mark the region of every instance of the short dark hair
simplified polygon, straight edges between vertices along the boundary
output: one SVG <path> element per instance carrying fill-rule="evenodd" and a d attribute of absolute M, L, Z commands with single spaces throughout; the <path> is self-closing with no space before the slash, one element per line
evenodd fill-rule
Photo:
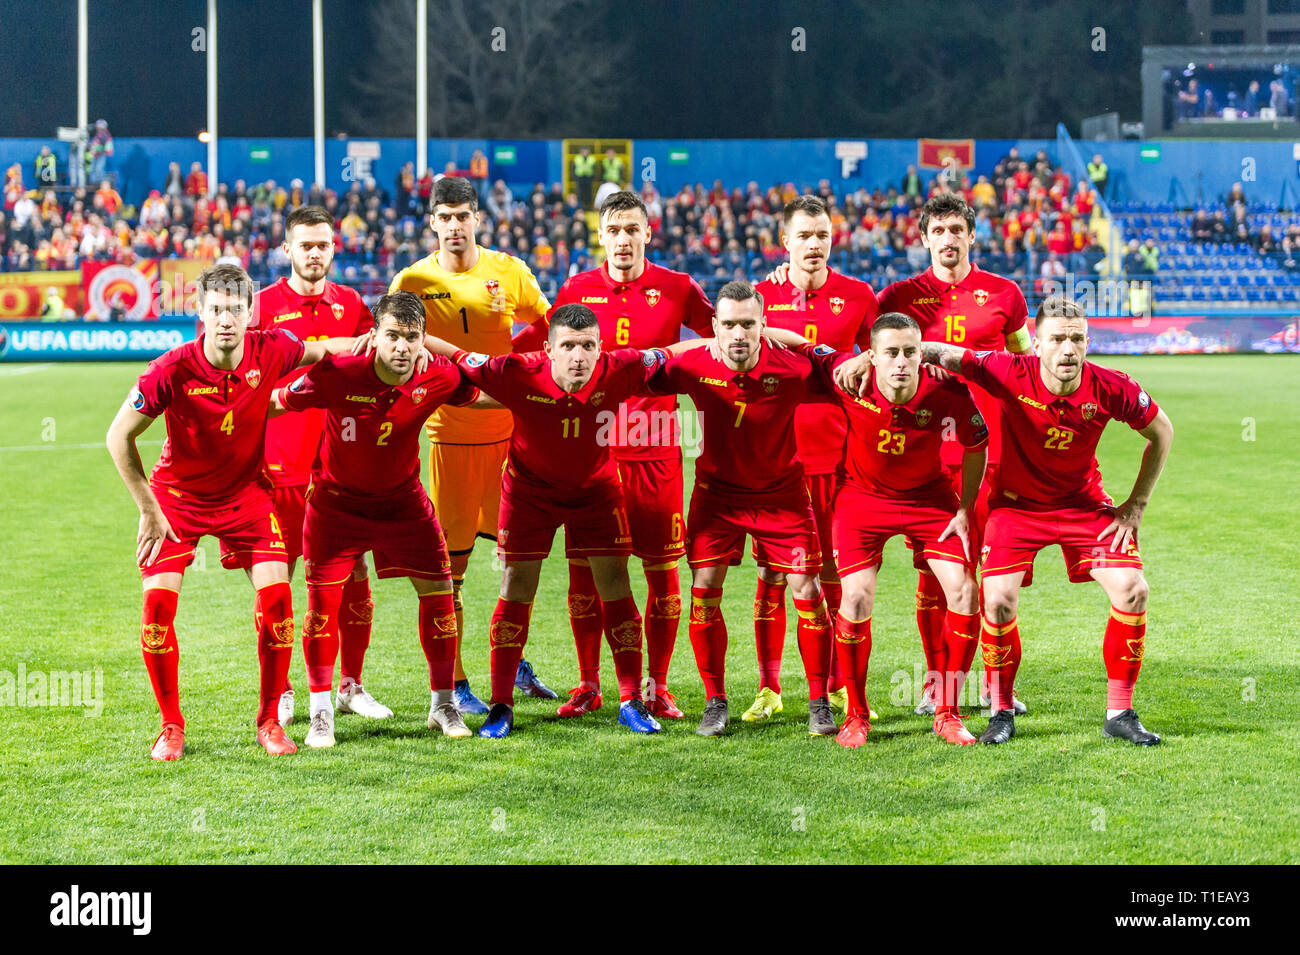
<path fill-rule="evenodd" d="M 968 233 L 974 234 L 976 217 L 974 212 L 961 196 L 953 193 L 942 193 L 931 198 L 923 205 L 919 225 L 922 236 L 926 234 L 931 220 L 937 218 L 944 218 L 954 215 L 961 215 L 966 223 Z"/>
<path fill-rule="evenodd" d="M 290 235 L 294 227 L 298 225 L 328 225 L 333 229 L 334 221 L 330 213 L 320 206 L 316 205 L 305 205 L 294 209 L 286 218 L 284 226 L 286 236 Z"/>
<path fill-rule="evenodd" d="M 201 272 L 195 280 L 201 307 L 208 293 L 215 291 L 239 295 L 251 308 L 254 296 L 254 284 L 247 272 L 241 266 L 226 263 L 213 265 Z"/>
<path fill-rule="evenodd" d="M 718 293 L 717 299 L 718 303 L 724 299 L 742 302 L 752 299 L 757 299 L 761 313 L 764 309 L 764 302 L 761 294 L 749 282 L 742 280 L 734 280 L 725 284 Z"/>
<path fill-rule="evenodd" d="M 588 306 L 578 303 L 571 303 L 559 307 L 550 312 L 548 316 L 549 325 L 548 336 L 556 328 L 567 328 L 577 331 L 584 331 L 594 327 L 599 337 L 599 321 L 593 310 Z"/>
<path fill-rule="evenodd" d="M 915 330 L 920 336 L 921 332 L 919 324 L 910 316 L 897 312 L 889 312 L 881 315 L 876 319 L 871 328 L 871 339 L 873 343 L 879 333 L 888 330 Z"/>
<path fill-rule="evenodd" d="M 478 196 L 474 187 L 468 180 L 459 177 L 445 176 L 435 183 L 430 206 L 431 211 L 440 205 L 448 205 L 452 206 L 468 203 L 472 211 L 478 211 Z"/>
<path fill-rule="evenodd" d="M 803 213 L 815 218 L 824 215 L 829 216 L 829 210 L 824 200 L 817 196 L 811 195 L 801 195 L 790 201 L 784 206 L 783 217 L 783 226 L 788 226 L 795 214 Z"/>
<path fill-rule="evenodd" d="M 1087 314 L 1082 305 L 1062 294 L 1053 294 L 1044 299 L 1037 308 L 1035 319 L 1036 321 L 1043 318 L 1070 318 L 1087 320 Z"/>
<path fill-rule="evenodd" d="M 603 222 L 606 215 L 616 212 L 629 211 L 634 209 L 639 210 L 648 223 L 649 219 L 648 210 L 646 205 L 639 195 L 629 190 L 620 190 L 609 195 L 601 204 L 598 215 L 599 221 Z"/>
<path fill-rule="evenodd" d="M 391 318 L 400 328 L 413 328 L 423 331 L 426 326 L 426 312 L 420 299 L 412 292 L 401 290 L 383 295 L 375 304 L 373 309 L 374 323 L 377 330 L 385 317 Z"/>

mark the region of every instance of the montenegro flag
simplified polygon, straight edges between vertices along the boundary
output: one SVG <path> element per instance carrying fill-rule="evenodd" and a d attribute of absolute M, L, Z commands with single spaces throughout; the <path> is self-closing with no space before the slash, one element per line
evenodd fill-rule
<path fill-rule="evenodd" d="M 929 169 L 942 169 L 954 162 L 962 169 L 972 169 L 974 162 L 974 139 L 954 140 L 920 139 L 918 143 L 918 167 Z"/>

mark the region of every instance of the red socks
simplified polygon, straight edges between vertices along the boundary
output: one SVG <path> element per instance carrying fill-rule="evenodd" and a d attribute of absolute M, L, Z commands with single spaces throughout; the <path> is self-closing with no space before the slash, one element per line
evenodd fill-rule
<path fill-rule="evenodd" d="M 1146 612 L 1128 613 L 1112 607 L 1104 635 L 1103 654 L 1107 675 L 1107 710 L 1123 710 L 1131 708 L 1133 691 L 1141 666 L 1144 653 L 1146 622 Z"/>
<path fill-rule="evenodd" d="M 668 682 L 668 671 L 678 632 L 681 607 L 680 583 L 676 563 L 664 568 L 646 568 L 645 573 L 648 589 L 648 593 L 644 621 L 648 674 L 656 692 L 666 689 Z"/>
<path fill-rule="evenodd" d="M 589 564 L 584 560 L 569 560 L 570 583 L 568 601 L 569 615 L 579 662 L 580 682 L 595 688 L 599 687 L 601 637 L 604 626 L 602 608 Z"/>
<path fill-rule="evenodd" d="M 787 583 L 784 579 L 778 582 L 768 582 L 759 576 L 754 603 L 754 623 L 760 688 L 767 687 L 779 695 L 781 691 L 780 676 L 786 626 L 786 614 L 785 597 Z"/>
<path fill-rule="evenodd" d="M 932 574 L 921 572 L 918 576 L 918 587 L 916 593 L 916 611 L 918 630 L 921 637 L 927 670 L 926 686 L 933 694 L 932 683 L 934 677 L 929 675 L 943 672 L 942 657 L 946 640 L 945 631 L 946 598 L 938 579 Z"/>
<path fill-rule="evenodd" d="M 828 581 L 822 580 L 821 585 L 825 599 L 828 616 L 835 627 L 838 617 L 838 613 L 842 597 L 842 585 L 840 581 Z M 833 693 L 843 687 L 845 683 L 839 661 L 838 654 L 833 652 L 830 659 L 830 665 L 827 683 L 827 694 Z"/>
<path fill-rule="evenodd" d="M 303 624 L 303 648 L 310 692 L 329 692 L 332 688 L 335 665 L 340 643 L 339 613 L 344 588 L 340 585 L 322 586 L 308 585 L 308 607 Z"/>
<path fill-rule="evenodd" d="M 294 635 L 291 590 L 288 581 L 267 585 L 256 592 L 255 611 L 259 638 L 258 649 L 260 672 L 259 706 L 257 725 L 276 718 L 278 703 L 290 666 Z"/>
<path fill-rule="evenodd" d="M 452 591 L 440 593 L 424 594 L 419 596 L 419 637 L 428 666 L 431 690 L 451 690 L 453 686 L 453 676 L 457 627 Z"/>
<path fill-rule="evenodd" d="M 996 624 L 982 617 L 982 654 L 991 700 L 992 711 L 1013 709 L 1013 683 L 1021 658 L 1021 643 L 1016 618 L 1003 625 Z"/>
<path fill-rule="evenodd" d="M 360 579 L 349 578 L 342 586 L 342 598 L 338 626 L 341 649 L 341 676 L 360 684 L 364 657 L 369 645 L 374 607 L 368 576 Z"/>
<path fill-rule="evenodd" d="M 620 692 L 620 702 L 625 702 L 639 696 L 643 665 L 642 644 L 642 621 L 633 597 L 629 594 L 623 598 L 603 603 L 603 615 L 605 622 L 605 634 L 612 653 Z"/>
<path fill-rule="evenodd" d="M 831 655 L 833 651 L 833 631 L 821 595 L 812 600 L 794 599 L 794 604 L 798 614 L 797 641 L 809 686 L 809 700 L 815 700 L 825 695 Z"/>
<path fill-rule="evenodd" d="M 869 710 L 865 692 L 865 685 L 871 648 L 871 617 L 861 621 L 852 621 L 839 614 L 836 621 L 835 647 L 845 679 L 848 698 L 848 715 L 868 719 Z"/>
<path fill-rule="evenodd" d="M 980 624 L 980 613 L 962 614 L 949 608 L 946 613 L 942 679 L 936 699 L 937 710 L 957 710 L 966 678 L 972 665 L 974 654 L 979 642 Z"/>
<path fill-rule="evenodd" d="M 726 697 L 725 688 L 725 657 L 727 641 L 727 632 L 720 605 L 722 594 L 721 588 L 693 588 L 688 633 L 705 690 L 706 700 L 716 696 Z"/>
<path fill-rule="evenodd" d="M 161 723 L 177 723 L 184 727 L 184 721 L 179 707 L 178 664 L 179 650 L 174 624 L 179 594 L 171 589 L 152 588 L 144 591 L 142 612 L 141 645 L 143 657 L 161 714 Z"/>
<path fill-rule="evenodd" d="M 532 602 L 525 603 L 499 598 L 489 629 L 492 702 L 514 705 L 514 681 L 526 642 Z"/>

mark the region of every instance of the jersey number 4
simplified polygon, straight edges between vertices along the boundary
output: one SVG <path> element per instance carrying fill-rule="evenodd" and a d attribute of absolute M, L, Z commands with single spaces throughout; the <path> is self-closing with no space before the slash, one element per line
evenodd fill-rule
<path fill-rule="evenodd" d="M 228 435 L 232 434 L 234 429 L 233 414 L 233 410 L 226 413 L 220 425 L 220 430 Z"/>

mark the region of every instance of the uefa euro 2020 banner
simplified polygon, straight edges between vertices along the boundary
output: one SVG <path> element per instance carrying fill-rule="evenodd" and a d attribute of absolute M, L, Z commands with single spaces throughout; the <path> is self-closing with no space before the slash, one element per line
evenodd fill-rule
<path fill-rule="evenodd" d="M 151 360 L 169 349 L 195 338 L 195 323 L 192 318 L 181 321 L 162 321 L 115 323 L 93 322 L 8 322 L 0 324 L 0 362 L 51 362 L 101 360 Z"/>

